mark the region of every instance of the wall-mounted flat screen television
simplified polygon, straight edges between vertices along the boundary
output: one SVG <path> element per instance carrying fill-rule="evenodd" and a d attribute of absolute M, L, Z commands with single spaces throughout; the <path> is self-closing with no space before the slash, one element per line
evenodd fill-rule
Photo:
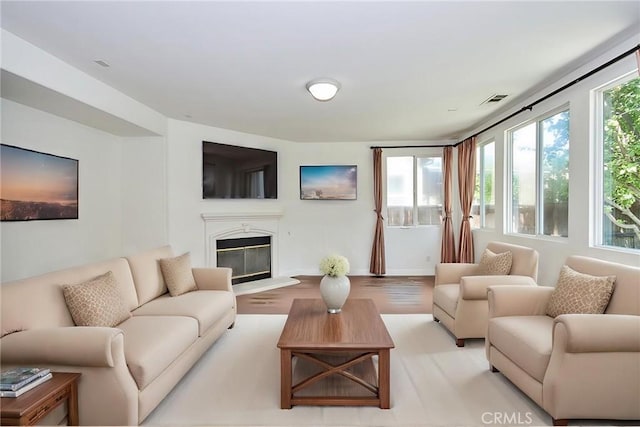
<path fill-rule="evenodd" d="M 203 199 L 277 199 L 277 152 L 267 150 L 203 141 L 202 146 L 202 179 Z"/>

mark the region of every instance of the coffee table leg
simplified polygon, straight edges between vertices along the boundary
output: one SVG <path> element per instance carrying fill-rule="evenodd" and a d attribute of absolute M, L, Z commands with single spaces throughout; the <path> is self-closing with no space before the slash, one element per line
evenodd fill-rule
<path fill-rule="evenodd" d="M 292 379 L 292 355 L 290 350 L 281 349 L 281 409 L 291 409 Z"/>
<path fill-rule="evenodd" d="M 379 395 L 381 409 L 390 409 L 390 349 L 381 349 L 379 352 L 379 379 L 378 389 Z"/>

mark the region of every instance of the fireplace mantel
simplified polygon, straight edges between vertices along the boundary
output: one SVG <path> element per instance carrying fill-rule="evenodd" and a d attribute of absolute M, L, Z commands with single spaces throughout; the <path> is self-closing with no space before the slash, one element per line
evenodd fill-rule
<path fill-rule="evenodd" d="M 205 222 L 214 221 L 224 221 L 247 220 L 279 219 L 284 215 L 284 211 L 267 211 L 259 212 L 252 211 L 254 212 L 241 212 L 219 213 L 202 213 L 201 216 Z"/>
<path fill-rule="evenodd" d="M 272 275 L 277 277 L 278 271 L 278 256 L 279 252 L 278 245 L 278 231 L 280 218 L 284 215 L 284 211 L 253 211 L 249 212 L 231 212 L 201 213 L 204 222 L 205 252 L 207 266 L 212 267 L 216 267 L 216 260 L 217 240 L 222 239 L 246 237 L 271 236 L 271 249 Z"/>

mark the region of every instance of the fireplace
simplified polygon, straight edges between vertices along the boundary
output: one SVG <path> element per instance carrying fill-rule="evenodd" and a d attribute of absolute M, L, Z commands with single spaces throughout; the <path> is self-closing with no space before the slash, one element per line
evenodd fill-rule
<path fill-rule="evenodd" d="M 271 278 L 271 236 L 260 236 L 256 237 L 221 239 L 216 241 L 216 265 L 220 267 L 228 267 L 232 269 L 232 284 L 236 284 L 256 280 Z"/>
<path fill-rule="evenodd" d="M 205 258 L 207 267 L 215 267 L 224 266 L 220 263 L 227 263 L 224 259 L 220 260 L 218 256 L 218 249 L 228 249 L 225 242 L 238 239 L 267 238 L 269 243 L 268 262 L 265 258 L 267 251 L 265 247 L 252 249 L 242 256 L 230 251 L 221 252 L 224 257 L 234 258 L 232 268 L 233 270 L 238 257 L 244 262 L 245 254 L 253 262 L 252 257 L 257 254 L 258 261 L 255 270 L 251 273 L 238 273 L 242 270 L 238 266 L 232 275 L 237 276 L 247 276 L 242 279 L 244 283 L 234 279 L 234 292 L 238 295 L 255 292 L 258 288 L 261 291 L 299 283 L 299 280 L 279 275 L 279 221 L 283 215 L 283 211 L 254 211 L 250 212 L 227 212 L 205 213 L 201 214 L 204 224 Z M 271 271 L 269 275 L 262 278 L 253 273 L 263 272 L 267 270 Z M 256 240 L 251 246 L 259 246 L 267 244 Z M 242 246 L 250 246 L 243 243 Z"/>

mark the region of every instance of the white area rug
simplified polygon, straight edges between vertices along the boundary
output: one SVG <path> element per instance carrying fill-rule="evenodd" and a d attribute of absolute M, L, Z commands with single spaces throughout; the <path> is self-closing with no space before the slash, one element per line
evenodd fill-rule
<path fill-rule="evenodd" d="M 469 340 L 465 348 L 457 348 L 452 337 L 428 315 L 382 315 L 396 346 L 391 353 L 391 409 L 383 410 L 373 407 L 315 407 L 295 406 L 289 410 L 280 410 L 280 372 L 279 351 L 276 346 L 286 319 L 286 315 L 238 315 L 235 327 L 222 336 L 147 419 L 143 425 L 202 426 L 420 426 L 551 425 L 551 418 L 500 374 L 490 372 L 484 353 L 484 340 Z M 507 416 L 512 422 L 503 423 Z"/>

